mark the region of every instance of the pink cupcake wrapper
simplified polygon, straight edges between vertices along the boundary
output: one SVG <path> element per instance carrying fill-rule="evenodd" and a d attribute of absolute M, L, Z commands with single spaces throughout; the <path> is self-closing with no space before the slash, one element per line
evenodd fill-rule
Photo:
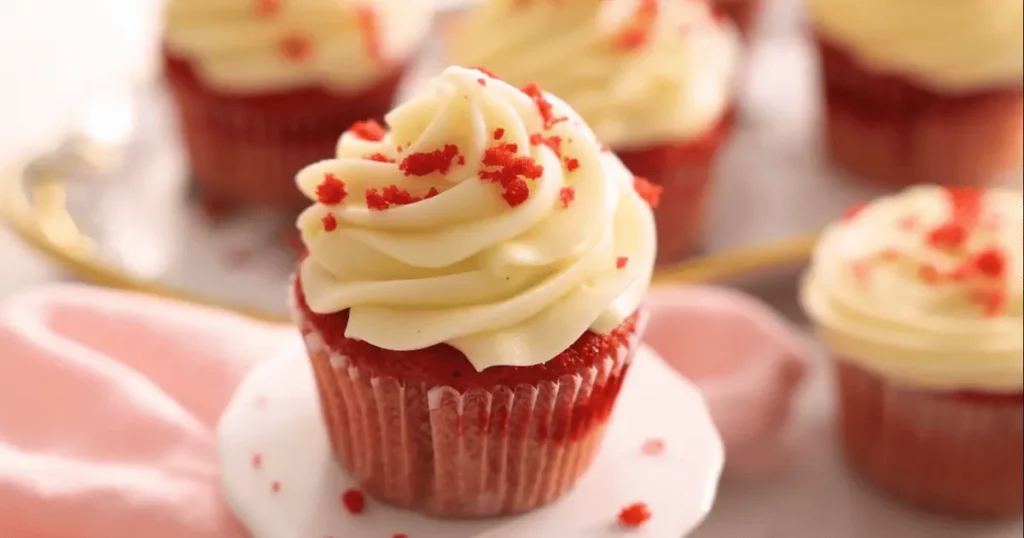
<path fill-rule="evenodd" d="M 866 479 L 895 496 L 927 510 L 970 516 L 1005 516 L 1021 514 L 1024 486 L 1022 459 L 1022 432 L 1024 428 L 1024 406 L 1011 395 L 967 395 L 916 388 L 892 383 L 845 360 L 840 360 L 837 369 L 841 432 L 848 460 Z"/>
<path fill-rule="evenodd" d="M 295 311 L 313 364 L 327 429 L 339 463 L 370 495 L 389 504 L 442 517 L 490 517 L 520 513 L 548 504 L 568 492 L 589 466 L 597 453 L 609 414 L 638 343 L 639 335 L 600 362 L 600 366 L 551 382 L 460 391 L 450 387 L 410 383 L 391 377 L 375 377 L 362 370 L 346 357 L 330 349 L 301 312 Z"/>

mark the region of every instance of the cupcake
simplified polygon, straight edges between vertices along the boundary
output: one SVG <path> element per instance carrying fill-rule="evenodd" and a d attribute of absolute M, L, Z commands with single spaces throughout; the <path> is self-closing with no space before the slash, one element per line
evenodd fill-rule
<path fill-rule="evenodd" d="M 175 102 L 192 171 L 206 202 L 218 205 L 244 205 L 280 209 L 302 209 L 305 201 L 294 188 L 293 177 L 305 164 L 332 156 L 338 135 L 356 120 L 382 116 L 389 109 L 410 58 L 429 31 L 433 11 L 428 2 L 332 0 L 171 0 L 167 8 L 163 48 L 164 73 Z"/>
<path fill-rule="evenodd" d="M 293 287 L 294 316 L 305 337 L 332 446 L 342 467 L 373 497 L 400 507 L 440 517 L 488 517 L 521 513 L 549 503 L 566 493 L 592 462 L 640 336 L 643 320 L 639 307 L 651 279 L 656 243 L 653 212 L 635 187 L 635 177 L 602 145 L 578 115 L 562 101 L 532 85 L 519 89 L 478 70 L 450 67 L 425 92 L 387 114 L 387 127 L 363 123 L 342 135 L 335 159 L 313 164 L 298 173 L 298 186 L 313 204 L 300 215 L 297 224 L 308 253 L 301 262 Z"/>
<path fill-rule="evenodd" d="M 823 233 L 802 288 L 802 303 L 835 359 L 842 435 L 848 460 L 865 478 L 887 492 L 919 507 L 945 513 L 974 516 L 1020 515 L 1022 511 L 1022 317 L 1022 194 L 1014 191 L 918 186 L 855 210 Z"/>
<path fill-rule="evenodd" d="M 990 187 L 1005 173 L 1019 169 L 1022 159 L 1022 77 L 1024 73 L 1023 7 L 1020 0 L 935 1 L 929 0 L 809 0 L 821 59 L 828 153 L 835 164 L 864 178 L 896 187 L 917 183 L 937 183 L 966 186 Z"/>
<path fill-rule="evenodd" d="M 535 82 L 564 99 L 583 116 L 601 140 L 610 146 L 633 172 L 664 188 L 656 216 L 659 240 L 658 263 L 678 261 L 691 251 L 699 236 L 716 158 L 732 127 L 733 84 L 738 65 L 739 39 L 735 29 L 729 22 L 719 22 L 705 2 L 665 0 L 576 0 L 569 2 L 552 1 L 488 0 L 469 12 L 455 27 L 448 42 L 449 54 L 463 65 L 479 65 L 518 85 Z"/>

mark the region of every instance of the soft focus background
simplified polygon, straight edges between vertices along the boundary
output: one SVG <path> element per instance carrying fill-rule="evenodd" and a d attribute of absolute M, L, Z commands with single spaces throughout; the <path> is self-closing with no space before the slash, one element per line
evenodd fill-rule
<path fill-rule="evenodd" d="M 1 0 L 0 5 L 0 31 L 4 44 L 0 51 L 0 167 L 28 152 L 43 149 L 53 144 L 63 131 L 78 120 L 77 115 L 90 99 L 144 79 L 151 73 L 160 1 L 155 0 Z M 62 277 L 60 272 L 43 258 L 18 242 L 9 230 L 0 225 L 0 297 L 29 284 Z"/>

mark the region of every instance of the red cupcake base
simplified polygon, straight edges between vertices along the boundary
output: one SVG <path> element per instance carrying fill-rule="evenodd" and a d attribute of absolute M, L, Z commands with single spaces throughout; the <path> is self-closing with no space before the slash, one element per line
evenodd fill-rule
<path fill-rule="evenodd" d="M 837 378 L 841 417 L 840 426 L 848 460 L 866 479 L 881 489 L 913 505 L 930 511 L 969 517 L 997 517 L 1021 515 L 1024 504 L 1024 466 L 1022 462 L 1022 429 L 1024 425 L 1024 398 L 1023 394 L 1002 395 L 938 392 L 895 385 L 842 359 L 838 364 Z"/>
<path fill-rule="evenodd" d="M 403 70 L 398 70 L 371 88 L 357 94 L 343 95 L 312 87 L 257 95 L 238 95 L 221 93 L 204 84 L 188 61 L 164 52 L 164 72 L 176 104 L 185 146 L 193 173 L 207 202 L 221 206 L 249 206 L 289 210 L 300 209 L 309 203 L 295 187 L 295 174 L 309 164 L 333 157 L 339 137 L 352 123 L 370 118 L 381 119 L 389 109 L 397 92 Z"/>
<path fill-rule="evenodd" d="M 864 178 L 898 188 L 917 183 L 936 183 L 950 185 L 986 186 L 1020 167 L 1024 153 L 1024 94 L 1020 86 L 957 95 L 936 93 L 906 78 L 873 72 L 863 66 L 845 50 L 827 41 L 818 39 L 824 89 L 827 148 L 833 163 Z"/>
<path fill-rule="evenodd" d="M 657 264 L 668 264 L 680 261 L 693 251 L 701 235 L 706 207 L 719 152 L 733 129 L 734 123 L 733 115 L 729 114 L 704 136 L 698 139 L 680 144 L 643 148 L 614 149 L 616 153 L 632 173 L 643 177 L 663 188 L 658 206 L 654 209 L 658 239 Z"/>
<path fill-rule="evenodd" d="M 305 338 L 313 367 L 327 429 L 337 459 L 355 481 L 373 497 L 389 504 L 439 517 L 477 518 L 519 514 L 550 503 L 568 492 L 592 463 L 638 342 L 636 315 L 609 335 L 585 334 L 568 350 L 548 363 L 529 368 L 495 367 L 478 373 L 460 352 L 443 344 L 419 351 L 394 352 L 344 337 L 348 312 L 322 316 L 309 311 L 297 280 L 294 287 L 295 315 Z"/>

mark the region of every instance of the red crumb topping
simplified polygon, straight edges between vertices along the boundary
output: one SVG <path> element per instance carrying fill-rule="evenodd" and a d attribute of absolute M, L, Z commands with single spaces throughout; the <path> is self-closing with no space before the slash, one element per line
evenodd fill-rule
<path fill-rule="evenodd" d="M 953 250 L 958 249 L 963 246 L 968 236 L 968 232 L 961 223 L 953 222 L 948 222 L 932 229 L 926 236 L 926 241 L 934 248 L 942 250 Z"/>
<path fill-rule="evenodd" d="M 505 130 L 502 128 L 498 128 L 493 132 L 493 136 L 494 140 L 499 140 L 504 137 Z"/>
<path fill-rule="evenodd" d="M 919 223 L 918 217 L 913 216 L 906 216 L 899 221 L 899 227 L 906 231 L 912 231 L 916 228 Z"/>
<path fill-rule="evenodd" d="M 373 188 L 367 189 L 365 195 L 368 209 L 376 211 L 383 211 L 395 206 L 400 206 L 412 204 L 435 196 L 440 193 L 437 189 L 432 187 L 423 197 L 418 197 L 413 195 L 406 190 L 400 188 L 396 185 L 392 185 L 379 189 Z"/>
<path fill-rule="evenodd" d="M 899 251 L 893 248 L 888 248 L 883 250 L 880 255 L 882 259 L 887 260 L 892 260 L 899 259 L 900 255 Z"/>
<path fill-rule="evenodd" d="M 560 191 L 559 197 L 563 208 L 568 208 L 575 198 L 575 192 L 574 188 L 570 187 L 563 187 Z"/>
<path fill-rule="evenodd" d="M 447 144 L 443 148 L 427 152 L 419 152 L 410 154 L 404 158 L 399 165 L 399 169 L 407 176 L 425 176 L 434 173 L 446 174 L 450 169 L 454 160 L 460 156 L 459 149 L 455 144 Z"/>
<path fill-rule="evenodd" d="M 579 168 L 580 164 L 578 159 L 572 158 L 567 158 L 565 161 L 566 169 L 570 172 L 574 171 Z"/>
<path fill-rule="evenodd" d="M 621 269 L 625 268 L 628 263 L 628 258 L 626 257 L 618 257 L 616 260 L 616 267 L 617 269 Z"/>
<path fill-rule="evenodd" d="M 353 488 L 345 491 L 342 495 L 342 503 L 349 513 L 355 515 L 361 514 L 364 512 L 366 504 L 366 498 L 362 491 Z"/>
<path fill-rule="evenodd" d="M 386 134 L 386 130 L 375 120 L 370 120 L 354 123 L 350 128 L 348 132 L 363 140 L 370 141 L 382 141 Z"/>
<path fill-rule="evenodd" d="M 611 151 L 611 148 L 609 146 L 605 144 L 601 144 L 600 148 L 602 152 L 604 152 L 606 153 Z"/>
<path fill-rule="evenodd" d="M 982 309 L 983 315 L 987 317 L 992 317 L 997 316 L 1003 312 L 1008 302 L 1008 296 L 1005 289 L 1001 288 L 1000 289 L 979 291 L 973 295 L 973 300 L 981 305 Z"/>
<path fill-rule="evenodd" d="M 642 503 L 635 503 L 622 509 L 617 517 L 621 525 L 635 528 L 641 526 L 651 518 L 651 514 L 646 504 Z"/>
<path fill-rule="evenodd" d="M 511 207 L 515 207 L 526 201 L 529 196 L 529 188 L 524 179 L 537 179 L 543 174 L 543 167 L 536 163 L 531 157 L 518 155 L 518 146 L 514 144 L 500 144 L 485 150 L 482 162 L 484 169 L 479 172 L 479 178 L 499 184 L 503 190 L 502 196 Z"/>
<path fill-rule="evenodd" d="M 308 37 L 298 34 L 291 34 L 282 38 L 279 43 L 279 48 L 282 55 L 290 61 L 298 63 L 304 62 L 312 56 L 313 50 L 312 44 Z"/>
<path fill-rule="evenodd" d="M 328 213 L 321 219 L 323 227 L 326 232 L 331 232 L 337 229 L 338 223 L 336 217 L 332 213 Z"/>
<path fill-rule="evenodd" d="M 945 192 L 948 200 L 951 206 L 951 221 L 957 222 L 969 228 L 975 227 L 979 220 L 982 208 L 983 192 L 979 189 L 963 187 L 946 187 Z"/>
<path fill-rule="evenodd" d="M 919 276 L 924 283 L 932 284 L 937 283 L 940 279 L 940 274 L 938 270 L 934 265 L 929 264 L 920 265 L 918 272 Z"/>
<path fill-rule="evenodd" d="M 641 0 L 640 4 L 622 31 L 615 36 L 613 42 L 615 46 L 629 50 L 641 47 L 647 43 L 651 35 L 655 25 L 659 9 L 658 0 Z"/>
<path fill-rule="evenodd" d="M 327 173 L 322 181 L 317 187 L 315 193 L 318 202 L 327 205 L 338 205 L 346 198 L 347 194 L 344 182 L 331 173 Z"/>
<path fill-rule="evenodd" d="M 263 460 L 261 454 L 257 453 L 252 456 L 252 466 L 254 469 L 258 469 L 262 468 Z"/>
<path fill-rule="evenodd" d="M 278 15 L 280 12 L 280 0 L 256 0 L 255 5 L 255 11 L 258 16 L 263 17 L 268 17 Z"/>
<path fill-rule="evenodd" d="M 869 282 L 871 274 L 871 265 L 866 261 L 861 260 L 855 262 L 851 265 L 851 269 L 856 280 L 862 284 L 866 284 Z"/>
<path fill-rule="evenodd" d="M 379 152 L 365 156 L 364 155 L 364 159 L 384 163 L 395 163 L 396 160 L 383 154 Z"/>
<path fill-rule="evenodd" d="M 479 78 L 481 79 L 477 79 L 478 84 L 485 87 L 487 84 L 487 80 L 483 78 Z"/>
<path fill-rule="evenodd" d="M 521 88 L 521 91 L 530 97 L 534 102 L 538 109 L 543 121 L 544 129 L 550 129 L 559 122 L 567 121 L 568 117 L 555 117 L 552 104 L 545 97 L 542 90 L 535 83 L 531 83 Z"/>
<path fill-rule="evenodd" d="M 634 175 L 634 188 L 640 197 L 646 201 L 651 208 L 657 208 L 659 204 L 662 191 L 662 187 L 654 184 L 642 177 Z"/>
<path fill-rule="evenodd" d="M 456 163 L 459 165 L 464 165 L 466 161 L 465 156 L 460 154 L 456 159 Z"/>
<path fill-rule="evenodd" d="M 540 134 L 532 134 L 529 140 L 531 145 L 537 146 L 540 145 L 545 145 L 550 149 L 561 159 L 561 145 L 562 141 L 560 137 L 556 136 L 545 137 Z"/>
<path fill-rule="evenodd" d="M 356 13 L 357 19 L 361 34 L 363 47 L 368 57 L 377 62 L 381 62 L 383 59 L 379 27 L 379 23 L 376 11 L 371 6 L 358 6 Z"/>
<path fill-rule="evenodd" d="M 868 205 L 868 203 L 864 202 L 858 202 L 849 207 L 842 215 L 843 220 L 852 220 L 859 216 Z"/>
<path fill-rule="evenodd" d="M 978 253 L 972 261 L 974 266 L 983 275 L 990 278 L 1000 278 L 1005 275 L 1007 264 L 1006 254 L 1002 249 L 990 248 Z"/>
<path fill-rule="evenodd" d="M 275 481 L 271 483 L 271 491 L 276 494 L 280 492 L 282 487 L 280 482 L 279 481 Z"/>
<path fill-rule="evenodd" d="M 666 449 L 666 444 L 664 440 L 658 439 L 649 439 L 644 444 L 641 451 L 646 455 L 661 455 Z"/>
<path fill-rule="evenodd" d="M 500 78 L 490 71 L 482 67 L 474 67 L 471 69 L 474 69 L 482 73 L 488 77 L 494 79 L 498 79 Z"/>

